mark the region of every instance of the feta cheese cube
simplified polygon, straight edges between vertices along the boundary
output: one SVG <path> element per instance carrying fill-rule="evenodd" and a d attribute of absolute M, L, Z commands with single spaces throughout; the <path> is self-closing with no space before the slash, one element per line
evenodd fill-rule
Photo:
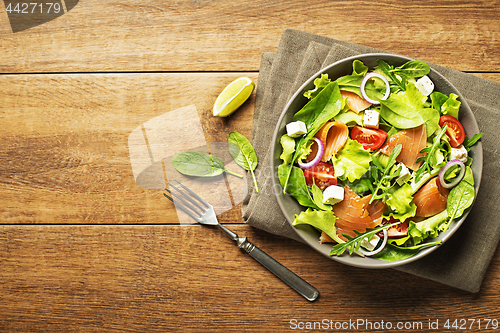
<path fill-rule="evenodd" d="M 374 236 L 369 240 L 366 238 L 365 238 L 362 240 L 360 245 L 369 251 L 373 251 L 377 245 L 380 239 L 380 237 L 376 235 L 372 235 Z"/>
<path fill-rule="evenodd" d="M 286 125 L 287 134 L 291 137 L 298 137 L 307 133 L 307 129 L 305 123 L 301 121 L 295 121 L 297 122 L 292 122 Z"/>
<path fill-rule="evenodd" d="M 428 96 L 433 92 L 434 88 L 434 84 L 428 76 L 426 75 L 417 80 L 415 84 L 416 87 L 423 95 Z"/>
<path fill-rule="evenodd" d="M 450 158 L 450 162 L 452 160 L 459 160 L 463 162 L 464 163 L 466 163 L 468 159 L 468 153 L 466 149 L 463 145 L 461 145 L 457 148 L 451 148 Z"/>
<path fill-rule="evenodd" d="M 332 205 L 337 203 L 343 200 L 344 198 L 344 188 L 340 186 L 335 185 L 331 185 L 324 190 L 323 195 L 323 203 Z"/>
<path fill-rule="evenodd" d="M 396 181 L 400 186 L 404 184 L 405 182 L 411 178 L 411 174 L 409 170 L 403 163 L 399 163 L 397 167 L 401 166 L 401 171 L 399 175 L 396 180 Z"/>
<path fill-rule="evenodd" d="M 379 126 L 379 122 L 380 116 L 379 112 L 378 112 L 374 110 L 365 110 L 364 113 L 363 124 L 365 127 L 374 128 L 378 128 Z"/>

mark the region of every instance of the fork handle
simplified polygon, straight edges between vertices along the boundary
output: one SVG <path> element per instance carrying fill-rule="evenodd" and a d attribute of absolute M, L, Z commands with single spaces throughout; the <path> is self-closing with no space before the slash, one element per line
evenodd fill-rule
<path fill-rule="evenodd" d="M 250 255 L 279 278 L 286 283 L 293 289 L 309 301 L 315 301 L 319 296 L 319 291 L 314 287 L 301 278 L 284 266 L 260 249 L 248 241 L 246 237 L 238 239 L 238 247 L 243 249 Z"/>

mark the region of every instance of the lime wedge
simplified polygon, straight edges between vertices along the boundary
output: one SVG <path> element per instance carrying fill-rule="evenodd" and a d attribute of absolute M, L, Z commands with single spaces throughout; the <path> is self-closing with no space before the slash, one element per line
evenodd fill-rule
<path fill-rule="evenodd" d="M 246 77 L 241 77 L 227 85 L 217 98 L 214 105 L 213 110 L 213 115 L 217 117 L 225 117 L 230 115 L 244 103 L 250 96 L 254 90 L 255 84 L 250 78 Z"/>

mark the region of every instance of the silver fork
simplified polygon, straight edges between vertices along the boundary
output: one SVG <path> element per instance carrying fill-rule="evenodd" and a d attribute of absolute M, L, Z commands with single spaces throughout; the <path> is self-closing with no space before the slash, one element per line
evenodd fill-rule
<path fill-rule="evenodd" d="M 216 216 L 213 206 L 182 184 L 173 179 L 177 186 L 170 182 L 168 184 L 171 189 L 164 189 L 172 195 L 170 196 L 164 193 L 164 196 L 168 198 L 187 214 L 200 224 L 211 225 L 216 225 L 228 235 L 232 239 L 236 242 L 238 247 L 244 250 L 255 259 L 293 289 L 309 301 L 315 301 L 319 296 L 319 291 L 311 285 L 268 255 L 257 247 L 248 241 L 246 237 L 240 237 L 235 233 L 219 223 Z"/>

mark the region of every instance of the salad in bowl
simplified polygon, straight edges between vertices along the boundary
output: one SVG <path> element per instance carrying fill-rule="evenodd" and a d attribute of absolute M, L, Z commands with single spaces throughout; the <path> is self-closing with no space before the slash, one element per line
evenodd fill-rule
<path fill-rule="evenodd" d="M 354 266 L 371 267 L 391 267 L 412 261 L 430 252 L 451 236 L 464 220 L 474 201 L 479 187 L 482 165 L 481 136 L 471 110 L 459 93 L 446 79 L 423 62 L 404 57 L 384 54 L 370 54 L 345 59 L 326 68 L 309 79 L 294 95 L 283 112 L 275 132 L 271 165 L 275 170 L 275 188 L 282 189 L 277 195 L 279 204 L 289 222 L 307 243 L 331 258 Z"/>

